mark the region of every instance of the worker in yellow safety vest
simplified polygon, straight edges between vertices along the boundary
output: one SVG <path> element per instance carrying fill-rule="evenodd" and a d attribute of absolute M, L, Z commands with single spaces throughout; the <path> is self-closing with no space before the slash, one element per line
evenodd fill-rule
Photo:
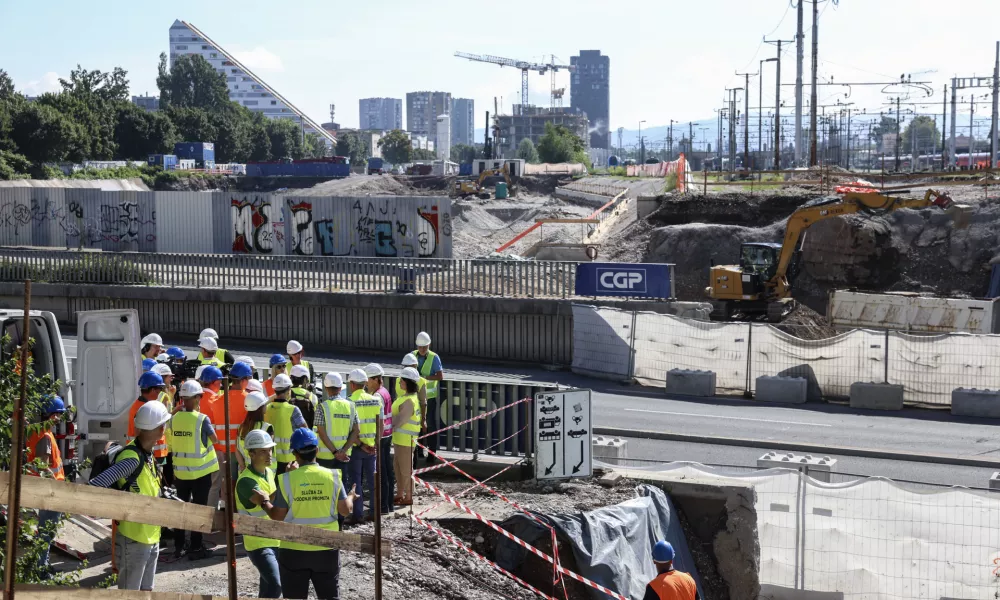
<path fill-rule="evenodd" d="M 247 468 L 250 462 L 250 457 L 245 445 L 246 438 L 253 430 L 263 430 L 268 436 L 273 438 L 273 426 L 265 420 L 266 407 L 269 401 L 262 391 L 258 381 L 256 390 L 248 392 L 244 401 L 245 416 L 237 431 L 237 456 L 238 469 L 239 473 Z M 252 386 L 248 385 L 248 390 Z"/>
<path fill-rule="evenodd" d="M 417 349 L 412 353 L 418 362 L 416 366 L 417 371 L 426 381 L 426 392 L 427 410 L 425 420 L 434 431 L 441 427 L 439 416 L 439 382 L 444 379 L 443 367 L 440 357 L 434 352 L 430 350 L 431 338 L 427 332 L 419 332 L 416 338 Z M 425 446 L 436 453 L 438 447 L 438 439 L 436 435 L 427 438 Z M 423 455 L 422 449 L 417 448 L 416 452 L 419 457 Z M 428 463 L 434 462 L 433 457 L 428 455 L 427 459 Z"/>
<path fill-rule="evenodd" d="M 418 388 L 417 395 L 420 407 L 420 412 L 422 416 L 421 433 L 423 434 L 427 433 L 427 387 L 428 381 L 421 376 L 418 382 Z M 413 353 L 404 355 L 401 365 L 403 368 L 410 367 L 417 369 L 419 375 L 419 363 L 416 356 Z M 398 397 L 405 394 L 401 379 L 397 378 L 395 386 L 395 396 Z"/>
<path fill-rule="evenodd" d="M 396 398 L 392 405 L 394 468 L 399 493 L 394 500 L 395 504 L 402 506 L 410 506 L 413 502 L 412 473 L 413 453 L 416 438 L 420 435 L 422 420 L 417 394 L 420 376 L 414 367 L 405 367 L 400 376 L 404 393 Z"/>
<path fill-rule="evenodd" d="M 276 473 L 280 475 L 285 472 L 288 466 L 294 459 L 290 446 L 291 437 L 294 431 L 300 428 L 308 428 L 300 409 L 289 402 L 291 392 L 292 382 L 289 376 L 282 373 L 275 376 L 273 380 L 274 397 L 268 406 L 264 419 L 273 426 L 274 438 L 276 444 L 275 453 L 277 461 Z"/>
<path fill-rule="evenodd" d="M 144 358 L 148 358 L 157 359 L 162 352 L 163 342 L 161 336 L 155 333 L 152 333 L 145 336 L 141 341 L 140 355 Z"/>
<path fill-rule="evenodd" d="M 353 505 L 353 517 L 350 523 L 361 523 L 365 519 L 364 500 L 368 499 L 368 516 L 374 515 L 374 505 L 375 471 L 378 448 L 376 444 L 377 431 L 383 426 L 382 422 L 385 417 L 382 399 L 367 393 L 364 389 L 369 377 L 363 369 L 354 369 L 349 373 L 348 390 L 349 397 L 355 408 L 359 426 L 359 435 L 357 447 L 352 450 L 350 461 L 350 475 L 349 480 L 358 490 L 358 502 Z"/>
<path fill-rule="evenodd" d="M 286 345 L 286 351 L 290 362 L 292 366 L 300 365 L 306 368 L 309 373 L 309 381 L 311 382 L 315 380 L 315 372 L 310 362 L 303 359 L 304 355 L 304 348 L 302 344 L 295 340 L 290 340 Z"/>
<path fill-rule="evenodd" d="M 218 333 L 213 328 L 206 328 L 199 334 L 199 343 L 202 339 L 209 338 L 214 339 L 216 349 L 214 352 L 216 358 L 222 362 L 223 364 L 232 366 L 235 362 L 232 356 L 227 350 L 220 348 L 218 343 L 219 339 Z"/>
<path fill-rule="evenodd" d="M 218 356 L 218 344 L 216 340 L 212 338 L 201 338 L 199 341 L 200 352 L 198 358 L 200 364 L 214 366 L 221 369 L 225 364 L 223 359 Z"/>
<path fill-rule="evenodd" d="M 275 443 L 269 434 L 263 429 L 252 429 L 240 440 L 242 449 L 247 453 L 248 461 L 246 469 L 242 470 L 236 484 L 236 508 L 240 514 L 263 519 L 270 519 L 261 505 L 264 498 L 272 503 L 276 491 L 275 474 L 271 467 L 273 459 L 272 453 Z M 242 542 L 252 563 L 260 573 L 258 598 L 281 598 L 282 590 L 276 551 L 280 546 L 280 542 L 274 539 L 245 535 Z M 262 393 L 252 392 L 247 398 L 247 402 L 257 395 L 266 400 Z"/>

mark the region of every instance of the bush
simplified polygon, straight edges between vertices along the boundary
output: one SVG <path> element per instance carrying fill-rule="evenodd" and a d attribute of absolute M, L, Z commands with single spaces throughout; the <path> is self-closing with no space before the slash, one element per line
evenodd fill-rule
<path fill-rule="evenodd" d="M 122 255 L 108 254 L 93 252 L 66 252 L 64 260 L 57 259 L 47 266 L 31 265 L 26 263 L 7 259 L 0 261 L 0 279 L 8 281 L 22 281 L 27 278 L 38 282 L 59 283 L 74 282 L 105 285 L 147 285 L 156 282 L 151 275 Z"/>
<path fill-rule="evenodd" d="M 13 152 L 0 150 L 0 180 L 6 180 L 21 179 L 29 177 L 32 167 L 31 163 L 25 156 Z"/>
<path fill-rule="evenodd" d="M 664 192 L 668 192 L 673 191 L 677 189 L 678 182 L 678 178 L 676 173 L 669 173 L 665 179 L 665 183 Z"/>

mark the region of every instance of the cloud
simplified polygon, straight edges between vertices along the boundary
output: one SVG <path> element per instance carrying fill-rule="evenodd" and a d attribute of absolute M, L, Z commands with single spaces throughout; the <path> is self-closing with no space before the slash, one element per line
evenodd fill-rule
<path fill-rule="evenodd" d="M 59 81 L 60 75 L 55 72 L 46 72 L 40 79 L 28 81 L 21 87 L 20 91 L 26 95 L 31 96 L 35 96 L 50 92 L 59 92 L 62 88 Z"/>
<path fill-rule="evenodd" d="M 258 46 L 251 50 L 233 52 L 234 57 L 248 68 L 257 71 L 283 71 L 284 67 L 280 57 L 263 47 Z"/>

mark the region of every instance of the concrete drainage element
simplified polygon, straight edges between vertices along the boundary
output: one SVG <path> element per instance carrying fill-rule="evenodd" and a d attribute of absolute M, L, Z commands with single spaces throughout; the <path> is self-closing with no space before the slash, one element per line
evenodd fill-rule
<path fill-rule="evenodd" d="M 790 453 L 783 453 L 769 452 L 757 459 L 757 466 L 763 468 L 788 468 L 798 470 L 818 481 L 831 482 L 831 472 L 838 461 L 827 456 L 817 457 L 810 455 L 798 455 Z"/>
<path fill-rule="evenodd" d="M 616 465 L 624 465 L 628 457 L 627 448 L 627 441 L 619 438 L 613 438 L 601 436 L 594 436 L 592 442 L 592 457 L 597 460 Z"/>
<path fill-rule="evenodd" d="M 808 385 L 806 378 L 796 377 L 768 376 L 761 376 L 756 379 L 754 396 L 756 400 L 767 402 L 797 404 L 806 403 L 808 395 L 807 391 Z"/>
<path fill-rule="evenodd" d="M 1000 391 L 996 390 L 959 388 L 952 391 L 951 415 L 992 418 L 1000 418 Z"/>
<path fill-rule="evenodd" d="M 711 371 L 672 369 L 666 373 L 666 394 L 672 394 L 705 397 L 711 397 L 715 395 L 716 387 L 716 373 Z"/>
<path fill-rule="evenodd" d="M 1000 472 L 994 472 L 989 481 L 989 489 L 991 490 L 1000 491 Z"/>
<path fill-rule="evenodd" d="M 854 382 L 850 388 L 850 408 L 856 408 L 882 410 L 901 410 L 903 406 L 903 385 L 880 383 L 872 383 Z"/>

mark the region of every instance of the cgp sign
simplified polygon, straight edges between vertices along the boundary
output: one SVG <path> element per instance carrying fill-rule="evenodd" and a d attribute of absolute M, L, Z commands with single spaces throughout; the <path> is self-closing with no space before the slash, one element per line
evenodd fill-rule
<path fill-rule="evenodd" d="M 670 264 L 587 263 L 580 263 L 577 267 L 575 286 L 576 296 L 608 296 L 654 298 L 673 298 L 674 265 Z"/>

